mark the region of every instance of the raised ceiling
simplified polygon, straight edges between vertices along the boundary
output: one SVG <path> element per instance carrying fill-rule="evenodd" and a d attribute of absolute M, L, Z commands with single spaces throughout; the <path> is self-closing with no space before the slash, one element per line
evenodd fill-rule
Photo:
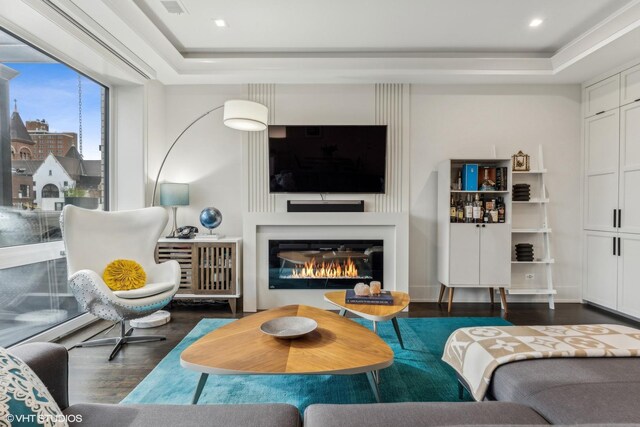
<path fill-rule="evenodd" d="M 342 52 L 423 52 L 516 53 L 539 54 L 553 53 L 628 3 L 628 0 L 345 0 L 302 1 L 295 0 L 247 1 L 209 0 L 181 0 L 173 3 L 186 10 L 181 14 L 169 13 L 163 2 L 155 0 L 135 0 L 135 4 L 183 56 L 196 52 L 285 53 Z M 545 20 L 538 28 L 530 28 L 529 23 L 534 17 Z M 225 19 L 228 27 L 219 29 L 214 23 L 214 19 Z"/>
<path fill-rule="evenodd" d="M 49 0 L 46 4 L 54 4 L 140 69 L 166 84 L 307 83 L 480 83 L 503 84 L 532 83 L 579 83 L 640 57 L 640 0 L 270 0 Z M 178 14 L 167 12 L 166 3 L 183 9 L 184 13 Z M 528 25 L 535 17 L 544 22 L 534 29 Z M 214 24 L 215 19 L 224 19 L 228 27 L 220 28 Z M 38 5 L 37 0 L 22 0 Z"/>

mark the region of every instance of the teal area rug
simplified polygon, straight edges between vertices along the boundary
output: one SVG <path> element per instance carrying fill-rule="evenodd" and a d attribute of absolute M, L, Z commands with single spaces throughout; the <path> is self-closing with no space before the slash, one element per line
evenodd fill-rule
<path fill-rule="evenodd" d="M 448 336 L 457 328 L 477 326 L 500 326 L 512 324 L 500 318 L 466 318 L 398 318 L 405 346 L 404 351 L 399 345 L 391 322 L 378 323 L 378 334 L 390 345 L 395 355 L 394 365 L 381 371 L 380 391 L 383 402 L 435 401 L 458 401 L 457 383 L 454 371 L 440 359 Z M 365 374 L 337 376 L 286 375 L 270 376 L 222 376 L 210 375 L 198 404 L 274 403 L 288 403 L 298 407 L 302 413 L 307 406 L 317 403 L 373 403 L 375 400 Z M 209 332 L 232 321 L 228 319 L 203 319 L 121 403 L 134 404 L 190 404 L 200 373 L 187 370 L 180 366 L 180 354 L 191 344 Z M 368 327 L 372 328 L 371 322 L 361 319 L 352 319 Z M 222 348 L 216 351 L 226 351 Z"/>

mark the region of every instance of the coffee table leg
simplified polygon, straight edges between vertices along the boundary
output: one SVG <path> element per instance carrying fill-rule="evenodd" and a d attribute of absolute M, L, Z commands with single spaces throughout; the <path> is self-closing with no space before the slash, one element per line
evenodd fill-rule
<path fill-rule="evenodd" d="M 339 313 L 340 316 L 345 316 L 346 314 L 346 309 L 341 309 Z"/>
<path fill-rule="evenodd" d="M 193 394 L 192 404 L 197 404 L 203 389 L 205 385 L 209 375 L 205 373 L 201 374 L 201 375 L 195 391 L 194 396 Z"/>
<path fill-rule="evenodd" d="M 366 374 L 374 395 L 377 403 L 381 402 L 380 394 L 378 385 L 374 377 L 374 376 L 373 372 L 367 372 Z"/>
<path fill-rule="evenodd" d="M 396 333 L 397 337 L 402 349 L 404 349 L 405 348 L 403 342 L 397 318 L 393 317 L 395 318 L 392 318 L 392 323 Z"/>

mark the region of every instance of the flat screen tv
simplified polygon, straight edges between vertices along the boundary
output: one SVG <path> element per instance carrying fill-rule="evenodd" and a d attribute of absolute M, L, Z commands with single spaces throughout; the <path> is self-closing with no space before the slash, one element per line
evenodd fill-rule
<path fill-rule="evenodd" d="M 269 129 L 269 160 L 270 192 L 275 193 L 385 193 L 386 144 L 387 125 L 349 126 L 340 125 L 320 126 L 297 126 L 271 125 Z"/>

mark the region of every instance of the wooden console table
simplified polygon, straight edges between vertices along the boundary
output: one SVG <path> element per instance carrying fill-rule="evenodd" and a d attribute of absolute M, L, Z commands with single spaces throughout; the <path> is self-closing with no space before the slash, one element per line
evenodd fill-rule
<path fill-rule="evenodd" d="M 156 263 L 174 259 L 180 264 L 181 270 L 180 288 L 174 298 L 179 299 L 205 299 L 228 300 L 232 313 L 236 314 L 236 302 L 241 295 L 242 283 L 241 279 L 242 239 L 232 237 L 217 239 L 212 239 L 204 237 L 197 237 L 193 239 L 178 239 L 160 238 L 156 247 Z"/>

